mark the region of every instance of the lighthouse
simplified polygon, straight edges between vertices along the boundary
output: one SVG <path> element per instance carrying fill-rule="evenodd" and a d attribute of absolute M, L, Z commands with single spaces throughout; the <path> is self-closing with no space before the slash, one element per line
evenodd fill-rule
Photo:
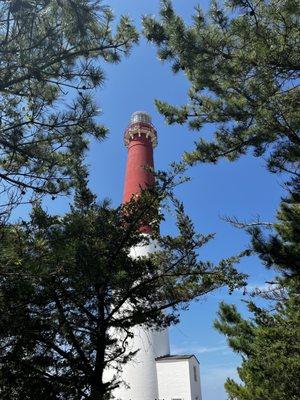
<path fill-rule="evenodd" d="M 167 329 L 156 330 L 141 326 L 132 329 L 133 337 L 128 344 L 128 351 L 138 351 L 131 361 L 123 366 L 121 378 L 125 384 L 114 390 L 113 395 L 117 400 L 201 400 L 199 365 L 197 358 L 193 355 L 170 355 L 169 335 Z M 130 201 L 133 196 L 140 196 L 141 190 L 147 188 L 154 184 L 154 178 L 151 172 L 154 167 L 153 151 L 157 144 L 157 133 L 149 114 L 141 110 L 132 114 L 129 126 L 125 129 L 124 142 L 128 152 L 123 197 L 123 203 Z M 147 256 L 156 250 L 156 244 L 151 243 L 137 247 L 131 250 L 132 257 Z M 145 226 L 141 231 L 146 235 L 151 232 L 151 227 Z"/>

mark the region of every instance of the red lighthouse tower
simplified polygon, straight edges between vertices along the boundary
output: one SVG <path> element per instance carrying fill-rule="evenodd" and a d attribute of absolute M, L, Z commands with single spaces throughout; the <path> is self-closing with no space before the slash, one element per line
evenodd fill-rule
<path fill-rule="evenodd" d="M 153 149 L 157 144 L 157 134 L 155 129 L 151 122 L 151 116 L 145 112 L 139 111 L 132 114 L 130 123 L 124 134 L 124 139 L 125 145 L 128 149 L 128 154 L 123 199 L 123 203 L 127 202 L 135 195 L 139 195 L 142 189 L 146 188 L 154 184 L 154 178 L 150 171 L 146 168 L 154 168 L 153 155 Z"/>

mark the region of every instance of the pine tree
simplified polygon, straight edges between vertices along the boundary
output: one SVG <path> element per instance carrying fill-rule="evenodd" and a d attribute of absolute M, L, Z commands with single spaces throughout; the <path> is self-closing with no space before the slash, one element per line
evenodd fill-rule
<path fill-rule="evenodd" d="M 298 400 L 300 391 L 300 323 L 300 267 L 299 262 L 300 256 L 299 237 L 300 207 L 298 195 L 292 194 L 290 198 L 283 201 L 278 214 L 278 220 L 275 225 L 275 233 L 266 239 L 258 227 L 249 229 L 252 236 L 253 251 L 259 256 L 267 267 L 276 269 L 280 274 L 272 291 L 260 291 L 260 295 L 269 300 L 273 299 L 272 304 L 273 311 L 256 306 L 254 302 L 248 302 L 248 308 L 252 315 L 250 319 L 243 318 L 238 312 L 236 307 L 222 303 L 215 326 L 220 332 L 227 336 L 230 347 L 242 356 L 242 363 L 238 370 L 242 384 L 238 384 L 231 379 L 227 380 L 225 387 L 230 400 L 280 400 L 285 399 Z"/>
<path fill-rule="evenodd" d="M 158 214 L 158 205 L 166 201 L 169 208 L 172 197 L 172 181 L 164 175 L 164 183 L 118 209 L 112 209 L 106 201 L 100 205 L 82 181 L 77 192 L 75 203 L 69 213 L 62 217 L 48 215 L 41 207 L 36 207 L 29 221 L 3 227 L 1 233 L 0 270 L 0 338 L 1 344 L 0 387 L 1 399 L 6 400 L 60 399 L 71 400 L 81 399 L 98 400 L 109 399 L 111 390 L 120 384 L 119 373 L 123 364 L 129 361 L 135 353 L 125 347 L 132 334 L 132 327 L 142 325 L 159 329 L 178 322 L 180 309 L 188 307 L 188 302 L 227 284 L 230 289 L 243 285 L 244 277 L 236 272 L 234 265 L 238 258 L 223 260 L 217 265 L 199 260 L 198 251 L 211 237 L 196 234 L 191 221 L 185 214 L 182 204 L 173 199 L 177 216 L 178 237 L 160 236 L 158 226 L 163 217 L 161 208 Z M 159 250 L 151 256 L 135 258 L 130 257 L 130 249 L 136 246 L 146 245 L 149 240 L 155 240 Z M 103 373 L 108 368 L 115 371 L 115 376 L 108 382 L 104 382 Z M 151 237 L 146 236 L 138 229 L 146 224 L 152 226 Z"/>
<path fill-rule="evenodd" d="M 94 117 L 99 114 L 90 91 L 103 83 L 103 72 L 101 66 L 104 62 L 114 63 L 120 61 L 122 55 L 127 54 L 138 38 L 136 31 L 128 18 L 122 16 L 118 24 L 115 23 L 111 9 L 94 0 L 13 0 L 0 2 L 0 107 L 0 185 L 1 201 L 0 216 L 5 214 L 13 206 L 22 201 L 29 201 L 32 191 L 38 196 L 47 193 L 53 196 L 68 189 L 79 170 L 83 154 L 88 145 L 88 137 L 102 139 L 106 133 L 106 128 L 96 122 Z"/>
<path fill-rule="evenodd" d="M 299 380 L 300 368 L 300 308 L 299 295 L 292 294 L 283 304 L 278 304 L 276 312 L 272 314 L 252 304 L 248 306 L 252 314 L 252 318 L 244 319 L 233 305 L 221 304 L 219 312 L 219 319 L 215 324 L 216 328 L 222 333 L 227 336 L 230 347 L 242 356 L 242 364 L 237 370 L 242 383 L 237 383 L 232 379 L 227 379 L 225 386 L 229 400 L 280 400 L 285 399 L 298 400 L 300 388 Z"/>
<path fill-rule="evenodd" d="M 171 62 L 173 72 L 183 71 L 190 83 L 187 104 L 179 107 L 157 100 L 156 105 L 168 123 L 188 123 L 189 127 L 203 132 L 194 151 L 185 154 L 185 160 L 191 164 L 199 161 L 216 163 L 222 156 L 234 160 L 251 149 L 255 156 L 266 156 L 268 169 L 273 172 L 290 172 L 299 178 L 300 139 L 299 134 L 299 72 L 300 68 L 299 27 L 299 2 L 294 0 L 253 1 L 249 0 L 228 0 L 223 7 L 213 0 L 207 15 L 197 6 L 191 25 L 187 25 L 182 18 L 175 13 L 170 0 L 163 0 L 160 12 L 160 21 L 152 17 L 144 17 L 144 33 L 147 39 L 158 46 L 158 55 L 161 60 Z M 211 124 L 213 131 L 211 140 L 202 127 L 206 124 Z"/>

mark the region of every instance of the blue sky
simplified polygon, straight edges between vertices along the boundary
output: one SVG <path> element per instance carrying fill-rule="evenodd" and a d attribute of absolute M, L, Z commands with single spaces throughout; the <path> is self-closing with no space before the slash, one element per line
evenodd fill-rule
<path fill-rule="evenodd" d="M 155 97 L 177 105 L 185 103 L 188 83 L 183 75 L 173 75 L 168 65 L 162 65 L 156 56 L 155 48 L 142 39 L 139 46 L 134 48 L 130 57 L 124 60 L 118 65 L 103 65 L 107 80 L 96 95 L 98 105 L 104 112 L 98 120 L 110 129 L 109 137 L 101 143 L 92 143 L 87 158 L 90 170 L 90 185 L 99 198 L 110 197 L 114 206 L 121 202 L 126 158 L 126 150 L 123 144 L 123 133 L 129 121 L 131 113 L 137 110 L 145 110 L 151 114 L 158 133 L 159 144 L 155 152 L 155 161 L 157 169 L 167 169 L 171 161 L 179 161 L 183 152 L 193 148 L 193 143 L 199 136 L 199 133 L 189 131 L 185 126 L 167 126 L 156 110 L 154 104 Z M 248 240 L 247 235 L 226 223 L 221 217 L 227 215 L 249 220 L 259 215 L 262 220 L 273 221 L 282 191 L 280 178 L 267 172 L 262 159 L 255 159 L 249 155 L 234 163 L 223 161 L 216 165 L 198 165 L 187 171 L 192 179 L 177 191 L 178 196 L 184 203 L 198 230 L 204 233 L 216 232 L 216 237 L 201 251 L 201 257 L 214 261 L 233 255 L 246 247 Z M 225 290 L 220 290 L 190 305 L 190 309 L 182 314 L 181 323 L 170 329 L 171 345 L 173 353 L 195 353 L 201 364 L 202 394 L 204 400 L 226 400 L 226 395 L 222 386 L 227 376 L 236 377 L 236 367 L 240 362 L 239 357 L 229 349 L 223 336 L 219 335 L 212 326 L 220 300 L 236 303 L 244 311 L 243 295 L 239 292 L 229 296 Z M 112 0 L 107 2 L 114 10 L 117 16 L 123 13 L 129 14 L 140 28 L 141 14 L 158 14 L 159 0 Z M 240 263 L 240 270 L 250 274 L 250 285 L 263 285 L 269 273 L 265 271 L 256 258 L 250 258 Z M 189 20 L 196 2 L 192 0 L 176 0 L 174 4 L 179 13 Z M 57 200 L 46 204 L 50 212 L 64 212 L 66 201 Z M 166 223 L 163 227 L 164 232 L 170 232 L 174 228 Z M 207 130 L 204 126 L 200 134 L 206 134 Z M 207 8 L 207 1 L 200 4 Z"/>

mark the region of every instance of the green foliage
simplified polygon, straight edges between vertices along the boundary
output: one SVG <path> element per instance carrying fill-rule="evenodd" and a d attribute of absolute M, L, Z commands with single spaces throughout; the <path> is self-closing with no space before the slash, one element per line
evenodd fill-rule
<path fill-rule="evenodd" d="M 298 162 L 300 154 L 299 119 L 299 57 L 300 51 L 299 2 L 294 0 L 253 1 L 249 0 L 227 0 L 224 7 L 212 0 L 209 13 L 205 16 L 199 6 L 195 11 L 192 24 L 188 25 L 175 13 L 170 0 L 163 0 L 160 12 L 160 20 L 150 17 L 144 18 L 144 33 L 147 39 L 157 45 L 159 58 L 163 61 L 170 61 L 174 72 L 183 71 L 191 85 L 188 94 L 188 103 L 180 107 L 175 107 L 162 101 L 156 101 L 157 108 L 165 117 L 168 123 L 187 123 L 191 129 L 201 130 L 204 124 L 211 124 L 214 130 L 211 138 L 204 133 L 200 138 L 194 151 L 185 154 L 185 160 L 191 164 L 199 161 L 216 163 L 221 156 L 233 161 L 252 148 L 255 156 L 266 156 L 269 170 L 273 172 L 291 172 L 299 177 Z"/>
<path fill-rule="evenodd" d="M 158 174 L 162 181 L 149 191 L 144 191 L 140 197 L 117 209 L 112 209 L 107 201 L 98 205 L 82 179 L 79 183 L 75 203 L 70 212 L 62 217 L 50 216 L 40 207 L 34 208 L 30 221 L 4 227 L 1 231 L 0 266 L 0 339 L 1 343 L 0 384 L 1 399 L 30 400 L 41 396 L 45 399 L 84 399 L 97 400 L 110 398 L 110 391 L 120 383 L 118 374 L 124 364 L 136 354 L 125 346 L 132 336 L 132 328 L 137 325 L 160 328 L 179 322 L 179 310 L 188 307 L 188 302 L 227 284 L 230 290 L 243 284 L 244 276 L 237 273 L 234 267 L 239 258 L 224 259 L 217 265 L 199 259 L 198 251 L 212 237 L 197 234 L 181 203 L 173 198 L 174 177 L 164 174 Z M 173 203 L 177 219 L 178 235 L 174 237 L 159 235 L 159 223 L 164 217 L 162 213 L 164 205 L 170 207 Z M 148 245 L 151 240 L 157 244 L 157 251 L 149 256 L 133 258 L 130 252 L 132 248 Z M 115 375 L 110 382 L 104 382 L 103 373 L 106 368 L 115 369 Z M 139 230 L 146 224 L 152 226 L 152 235 L 145 235 Z"/>
<path fill-rule="evenodd" d="M 215 327 L 222 333 L 228 337 L 228 343 L 232 349 L 242 355 L 243 360 L 241 365 L 238 369 L 239 376 L 244 384 L 239 384 L 228 378 L 225 385 L 229 400 L 280 400 L 285 399 L 298 400 L 300 388 L 299 382 L 300 366 L 300 307 L 299 296 L 291 296 L 278 309 L 273 315 L 259 308 L 251 306 L 254 310 L 251 320 L 243 319 L 234 306 L 222 304 L 219 311 L 219 320 L 215 322 Z"/>
<path fill-rule="evenodd" d="M 262 231 L 257 227 L 248 230 L 252 237 L 252 245 L 255 252 L 259 255 L 265 266 L 269 268 L 273 267 L 288 280 L 295 278 L 300 277 L 300 211 L 299 194 L 293 192 L 289 198 L 285 199 L 281 202 L 280 208 L 277 214 L 277 220 L 274 224 L 275 234 L 271 235 L 267 238 L 265 238 Z"/>
<path fill-rule="evenodd" d="M 119 62 L 122 55 L 128 54 L 132 46 L 138 39 L 136 31 L 128 18 L 122 16 L 116 25 L 111 9 L 94 0 L 67 0 L 63 1 L 51 0 L 13 0 L 0 2 L 0 75 L 0 187 L 2 198 L 0 213 L 6 212 L 8 208 L 24 200 L 28 201 L 33 190 L 38 196 L 44 193 L 56 194 L 66 191 L 73 182 L 73 178 L 79 173 L 83 153 L 87 149 L 89 136 L 98 139 L 105 138 L 106 128 L 96 122 L 94 118 L 99 113 L 89 90 L 101 86 L 104 78 L 101 62 Z"/>
<path fill-rule="evenodd" d="M 215 327 L 227 337 L 230 347 L 242 356 L 242 363 L 238 370 L 242 384 L 238 384 L 231 379 L 227 380 L 225 386 L 230 400 L 278 400 L 285 399 L 298 400 L 300 391 L 299 377 L 300 373 L 300 309 L 299 226 L 300 205 L 298 196 L 294 194 L 282 202 L 278 215 L 278 220 L 274 226 L 276 231 L 266 239 L 259 228 L 249 229 L 252 239 L 253 249 L 262 260 L 268 268 L 275 268 L 280 274 L 272 291 L 260 291 L 260 295 L 266 299 L 276 301 L 272 311 L 258 307 L 252 302 L 248 302 L 248 307 L 251 314 L 251 319 L 244 319 L 238 312 L 235 306 L 221 304 Z"/>

